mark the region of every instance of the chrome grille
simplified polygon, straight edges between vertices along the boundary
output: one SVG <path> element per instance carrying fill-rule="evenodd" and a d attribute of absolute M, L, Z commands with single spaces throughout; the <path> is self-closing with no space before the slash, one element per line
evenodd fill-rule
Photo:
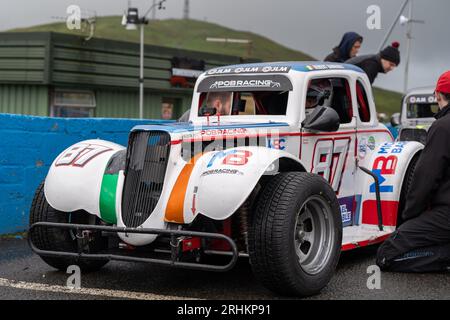
<path fill-rule="evenodd" d="M 127 161 L 122 201 L 122 219 L 126 227 L 134 228 L 140 226 L 148 219 L 155 208 L 160 198 L 163 187 L 170 151 L 170 136 L 167 132 L 153 131 L 149 132 L 143 131 L 139 131 L 131 133 L 128 146 L 127 155 Z"/>

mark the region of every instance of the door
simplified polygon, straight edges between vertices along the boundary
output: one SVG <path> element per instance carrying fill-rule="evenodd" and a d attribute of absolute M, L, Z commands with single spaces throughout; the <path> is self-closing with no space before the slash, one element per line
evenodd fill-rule
<path fill-rule="evenodd" d="M 356 209 L 355 196 L 355 180 L 356 158 L 355 152 L 356 140 L 356 120 L 354 113 L 350 86 L 348 78 L 312 78 L 309 82 L 308 92 L 305 103 L 305 112 L 307 117 L 315 107 L 322 105 L 333 108 L 338 113 L 340 120 L 340 126 L 337 132 L 312 132 L 302 128 L 301 149 L 301 159 L 306 165 L 308 170 L 313 173 L 320 175 L 330 183 L 338 198 L 341 210 L 343 225 L 348 226 L 353 224 Z M 314 99 L 318 97 L 316 101 Z"/>

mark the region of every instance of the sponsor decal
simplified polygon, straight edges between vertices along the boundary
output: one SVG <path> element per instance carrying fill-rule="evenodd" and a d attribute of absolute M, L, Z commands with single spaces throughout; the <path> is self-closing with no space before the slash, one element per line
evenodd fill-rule
<path fill-rule="evenodd" d="M 240 67 L 226 68 L 217 68 L 207 71 L 207 75 L 211 75 L 232 74 L 239 74 L 268 73 L 288 73 L 292 68 L 288 66 L 254 66 L 244 67 Z"/>
<path fill-rule="evenodd" d="M 209 168 L 214 165 L 214 164 L 216 160 L 224 158 L 223 162 L 222 160 L 222 165 L 227 165 L 242 166 L 247 164 L 249 159 L 252 155 L 253 154 L 249 151 L 243 150 L 232 150 L 228 151 L 222 151 L 215 154 L 213 156 L 207 166 L 207 168 Z"/>
<path fill-rule="evenodd" d="M 372 136 L 371 135 L 368 139 L 367 146 L 369 149 L 373 151 L 375 149 L 376 145 L 376 141 L 374 137 Z"/>
<path fill-rule="evenodd" d="M 204 79 L 198 86 L 198 92 L 219 92 L 242 91 L 248 90 L 249 91 L 290 91 L 293 89 L 293 85 L 288 78 L 282 75 L 256 75 L 252 76 L 215 76 Z"/>
<path fill-rule="evenodd" d="M 220 129 L 202 130 L 200 131 L 200 135 L 203 136 L 207 136 L 226 135 L 231 135 L 242 134 L 246 134 L 248 130 L 245 128 L 232 128 L 230 129 Z"/>
<path fill-rule="evenodd" d="M 340 205 L 340 209 L 342 218 L 342 223 L 344 224 L 348 223 L 352 221 L 352 212 L 347 209 L 347 205 L 345 203 L 344 205 Z"/>
<path fill-rule="evenodd" d="M 358 149 L 359 153 L 358 154 L 361 159 L 365 158 L 365 157 L 367 153 L 367 139 L 364 137 L 362 137 L 359 142 Z"/>
<path fill-rule="evenodd" d="M 437 103 L 436 97 L 433 95 L 416 95 L 408 97 L 408 102 L 411 104 L 420 104 Z"/>
<path fill-rule="evenodd" d="M 394 186 L 385 184 L 386 180 L 385 176 L 390 176 L 395 175 L 397 166 L 398 160 L 397 156 L 393 155 L 388 156 L 380 156 L 375 159 L 372 169 L 372 172 L 377 175 L 380 185 L 380 193 L 392 193 L 394 189 Z M 376 193 L 375 183 L 370 186 L 370 193 Z"/>
<path fill-rule="evenodd" d="M 342 65 L 335 64 L 337 65 L 331 64 L 325 64 L 321 65 L 310 65 L 306 66 L 306 69 L 310 71 L 323 70 L 341 69 L 345 69 L 346 68 Z"/>
<path fill-rule="evenodd" d="M 281 86 L 280 82 L 275 82 L 271 80 L 240 80 L 234 81 L 236 80 L 231 80 L 229 81 L 217 81 L 212 84 L 209 88 L 210 89 L 220 89 L 232 87 L 233 88 L 252 88 L 250 89 L 259 88 L 280 88 Z"/>
<path fill-rule="evenodd" d="M 381 146 L 379 151 L 378 154 L 400 154 L 403 152 L 405 145 L 406 147 L 407 142 L 396 142 L 392 143 L 386 143 Z"/>
<path fill-rule="evenodd" d="M 286 146 L 285 147 L 286 139 L 268 139 L 268 148 L 279 150 L 285 150 Z"/>
<path fill-rule="evenodd" d="M 244 173 L 236 169 L 212 169 L 214 170 L 209 170 L 201 174 L 201 178 L 202 177 L 213 175 L 225 175 L 223 174 L 232 175 L 244 175 Z"/>

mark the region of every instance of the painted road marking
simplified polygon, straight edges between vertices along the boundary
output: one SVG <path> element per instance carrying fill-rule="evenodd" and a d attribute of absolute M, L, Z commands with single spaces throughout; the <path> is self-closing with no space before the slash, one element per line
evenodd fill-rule
<path fill-rule="evenodd" d="M 137 292 L 91 288 L 71 289 L 65 286 L 51 285 L 21 281 L 16 281 L 3 278 L 0 278 L 0 287 L 5 287 L 28 290 L 70 294 L 98 296 L 123 299 L 146 300 L 186 300 L 190 298 L 175 296 L 169 296 Z"/>

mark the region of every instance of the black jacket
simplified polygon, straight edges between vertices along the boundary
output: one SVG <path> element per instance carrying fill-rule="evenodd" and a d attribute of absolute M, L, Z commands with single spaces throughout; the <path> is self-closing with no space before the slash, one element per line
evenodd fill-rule
<path fill-rule="evenodd" d="M 359 67 L 364 70 L 367 75 L 372 85 L 379 72 L 380 73 L 385 73 L 381 63 L 381 58 L 379 54 L 373 54 L 371 55 L 365 55 L 352 58 L 346 61 L 345 63 L 355 65 Z"/>
<path fill-rule="evenodd" d="M 332 62 L 343 63 L 344 61 L 344 60 L 341 56 L 341 55 L 340 51 L 338 47 L 336 47 L 332 50 L 334 51 L 328 55 L 324 60 L 324 61 L 328 62 Z"/>
<path fill-rule="evenodd" d="M 439 207 L 450 212 L 450 104 L 440 111 L 436 116 L 436 120 L 429 129 L 425 147 L 421 154 L 414 173 L 412 182 L 412 186 L 407 196 L 406 203 L 402 216 L 403 220 L 408 220 L 418 216 L 429 208 L 434 208 Z"/>

